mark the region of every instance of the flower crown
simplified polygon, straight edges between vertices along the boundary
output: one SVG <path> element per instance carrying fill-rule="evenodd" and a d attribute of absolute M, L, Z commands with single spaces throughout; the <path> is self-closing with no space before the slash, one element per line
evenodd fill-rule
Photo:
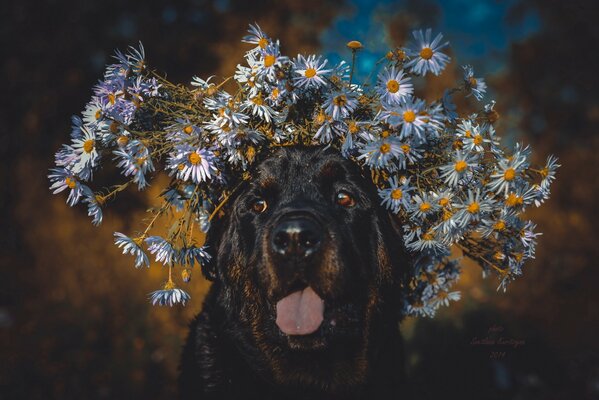
<path fill-rule="evenodd" d="M 218 83 L 194 77 L 190 88 L 172 83 L 146 65 L 142 44 L 125 54 L 117 51 L 115 64 L 109 65 L 81 116 L 72 116 L 71 142 L 56 153 L 56 164 L 49 176 L 53 193 L 68 191 L 67 204 L 85 203 L 95 226 L 102 222 L 102 207 L 131 184 L 146 189 L 149 175 L 161 169 L 173 178 L 161 194 L 162 206 L 148 210 L 153 215 L 144 230 L 131 237 L 115 232 L 115 244 L 135 258 L 135 268 L 150 267 L 149 253 L 168 268 L 168 278 L 162 288 L 150 294 L 151 303 L 161 305 L 185 304 L 191 297 L 175 284 L 174 269 L 179 269 L 182 282 L 189 282 L 194 264 L 202 265 L 210 259 L 207 249 L 199 245 L 193 231 L 208 232 L 211 222 L 241 181 L 251 179 L 250 166 L 271 148 L 298 144 L 331 146 L 370 173 L 384 206 L 403 221 L 404 241 L 416 260 L 405 303 L 405 314 L 432 316 L 439 306 L 459 299 L 459 293 L 450 289 L 460 276 L 459 259 L 449 257 L 452 245 L 480 264 L 485 275 L 492 271 L 500 276 L 499 290 L 522 273 L 523 262 L 534 257 L 536 240 L 535 223 L 519 218 L 526 207 L 545 202 L 558 165 L 552 155 L 543 167 L 533 168 L 529 163 L 530 148 L 517 144 L 510 153 L 500 146 L 494 125 L 498 118 L 493 101 L 469 115 L 460 115 L 451 97 L 457 92 L 481 102 L 487 89 L 484 80 L 475 76 L 472 67 L 464 66 L 463 79 L 432 104 L 416 97 L 413 79 L 430 74 L 439 75 L 450 61 L 441 33 L 433 38 L 430 30 L 413 32 L 413 41 L 407 46 L 391 50 L 375 65 L 376 83 L 355 83 L 354 64 L 362 43 L 354 41 L 348 43 L 353 62 L 331 65 L 320 55 L 298 55 L 294 60 L 281 54 L 279 41 L 271 39 L 255 24 L 242 41 L 254 47 L 245 54 L 246 65 L 238 65 L 234 75 Z M 119 169 L 127 181 L 96 193 L 88 186 L 102 161 Z M 159 216 L 170 215 L 173 223 L 165 237 L 150 234 Z"/>

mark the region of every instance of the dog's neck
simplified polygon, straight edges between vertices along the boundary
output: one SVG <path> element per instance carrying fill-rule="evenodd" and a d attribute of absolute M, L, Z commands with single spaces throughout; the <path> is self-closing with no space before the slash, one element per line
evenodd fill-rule
<path fill-rule="evenodd" d="M 229 335 L 223 335 L 223 326 L 227 318 L 224 310 L 217 301 L 219 288 L 217 283 L 211 289 L 205 301 L 203 311 L 192 324 L 189 339 L 183 354 L 180 386 L 183 398 L 187 398 L 185 394 L 213 393 L 213 398 L 259 398 L 263 399 L 278 398 L 300 399 L 337 398 L 349 399 L 368 398 L 397 398 L 401 393 L 405 394 L 403 388 L 404 380 L 402 343 L 397 324 L 380 325 L 370 341 L 367 351 L 367 374 L 363 383 L 349 388 L 337 394 L 329 391 L 286 389 L 274 383 L 272 377 L 267 368 L 262 368 L 254 362 L 256 349 L 252 349 Z"/>

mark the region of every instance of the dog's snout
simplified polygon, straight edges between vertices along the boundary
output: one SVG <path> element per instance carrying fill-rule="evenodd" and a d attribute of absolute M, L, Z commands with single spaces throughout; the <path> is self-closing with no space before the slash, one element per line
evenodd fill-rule
<path fill-rule="evenodd" d="M 271 247 L 272 251 L 277 254 L 282 256 L 303 258 L 308 257 L 318 251 L 320 247 L 323 235 L 322 228 L 314 221 L 309 218 L 301 217 L 299 218 L 290 218 L 282 220 L 274 229 L 272 234 Z"/>

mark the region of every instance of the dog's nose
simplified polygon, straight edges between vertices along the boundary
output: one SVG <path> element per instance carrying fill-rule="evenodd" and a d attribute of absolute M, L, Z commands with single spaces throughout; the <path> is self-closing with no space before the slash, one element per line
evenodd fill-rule
<path fill-rule="evenodd" d="M 302 217 L 297 218 L 292 218 L 283 220 L 274 228 L 272 236 L 271 245 L 273 252 L 282 256 L 294 256 L 300 258 L 308 257 L 319 250 L 323 235 L 322 229 L 317 223 L 308 218 Z"/>

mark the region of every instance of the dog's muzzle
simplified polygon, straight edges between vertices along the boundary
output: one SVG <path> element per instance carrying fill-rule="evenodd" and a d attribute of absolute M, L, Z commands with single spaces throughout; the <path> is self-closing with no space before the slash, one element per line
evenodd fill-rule
<path fill-rule="evenodd" d="M 274 228 L 271 237 L 271 241 L 270 245 L 272 253 L 289 259 L 294 258 L 298 260 L 305 259 L 317 253 L 320 249 L 324 234 L 322 226 L 312 218 L 304 214 L 288 214 L 279 220 L 278 224 Z"/>

